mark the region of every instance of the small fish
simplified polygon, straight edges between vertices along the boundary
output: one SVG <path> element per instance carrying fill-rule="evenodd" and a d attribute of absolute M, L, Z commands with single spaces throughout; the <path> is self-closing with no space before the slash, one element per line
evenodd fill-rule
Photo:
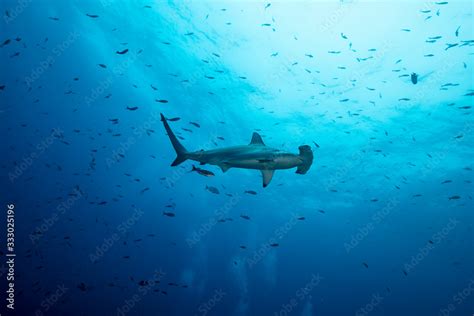
<path fill-rule="evenodd" d="M 368 268 L 368 264 L 365 262 L 363 262 L 363 265 L 367 268 Z"/>
<path fill-rule="evenodd" d="M 455 32 L 455 36 L 458 37 L 460 28 L 462 26 L 458 26 L 458 27 Z"/>
<path fill-rule="evenodd" d="M 441 2 L 435 2 L 436 5 L 445 5 L 449 3 L 447 1 L 443 1 Z"/>
<path fill-rule="evenodd" d="M 155 102 L 163 103 L 167 103 L 170 101 L 163 99 L 158 99 L 160 100 L 156 99 Z"/>
<path fill-rule="evenodd" d="M 87 14 L 85 15 L 91 18 L 97 18 L 100 16 L 92 14 L 91 14 Z"/>
<path fill-rule="evenodd" d="M 200 125 L 197 123 L 193 122 L 189 122 L 189 124 L 191 124 L 198 128 L 200 128 Z"/>
<path fill-rule="evenodd" d="M 175 217 L 175 213 L 171 212 L 167 212 L 163 211 L 163 215 L 166 216 L 171 217 Z"/>
<path fill-rule="evenodd" d="M 138 107 L 136 106 L 132 107 L 128 107 L 127 105 L 126 109 L 132 111 L 134 111 L 138 109 Z"/>
<path fill-rule="evenodd" d="M 450 200 L 455 200 L 460 199 L 460 196 L 456 195 L 454 195 L 448 198 Z"/>
<path fill-rule="evenodd" d="M 141 286 L 144 286 L 149 285 L 149 282 L 146 280 L 142 280 L 137 283 Z"/>
<path fill-rule="evenodd" d="M 340 34 L 343 39 L 348 39 L 347 36 L 342 33 Z"/>
<path fill-rule="evenodd" d="M 313 144 L 318 148 L 320 148 L 320 145 L 314 141 L 313 140 Z"/>
<path fill-rule="evenodd" d="M 454 86 L 452 87 L 456 86 L 459 86 L 459 84 L 457 83 L 448 83 L 444 84 L 440 87 L 447 87 Z"/>
<path fill-rule="evenodd" d="M 180 119 L 180 117 L 173 117 L 175 118 L 170 118 L 166 120 L 173 122 L 181 120 Z"/>
<path fill-rule="evenodd" d="M 206 185 L 205 189 L 214 194 L 220 194 L 219 190 L 215 187 L 211 186 L 208 186 Z"/>
<path fill-rule="evenodd" d="M 450 44 L 449 43 L 445 45 L 448 46 L 444 49 L 446 50 L 451 49 L 449 48 L 455 47 L 459 45 L 458 43 Z"/>
<path fill-rule="evenodd" d="M 240 248 L 242 249 L 246 249 L 248 247 L 241 245 Z"/>
<path fill-rule="evenodd" d="M 277 247 L 280 245 L 277 243 L 271 243 L 270 246 L 273 247 Z"/>
<path fill-rule="evenodd" d="M 250 220 L 250 217 L 247 215 L 240 215 L 241 218 L 248 220 Z"/>
<path fill-rule="evenodd" d="M 407 98 L 402 98 L 398 99 L 398 101 L 408 101 L 411 99 Z"/>
<path fill-rule="evenodd" d="M 417 84 L 418 80 L 418 74 L 414 73 L 412 73 L 410 77 L 411 78 L 411 82 L 414 84 Z"/>
<path fill-rule="evenodd" d="M 298 217 L 297 220 L 301 220 L 299 221 L 305 220 L 305 217 Z"/>
<path fill-rule="evenodd" d="M 59 18 L 55 17 L 48 17 L 49 19 L 55 21 L 59 21 Z"/>
<path fill-rule="evenodd" d="M 253 195 L 256 195 L 258 193 L 252 190 L 247 190 L 245 191 L 243 192 L 245 193 Z"/>
<path fill-rule="evenodd" d="M 10 39 L 6 39 L 0 46 L 1 47 L 2 47 L 9 44 L 11 41 Z"/>
<path fill-rule="evenodd" d="M 107 68 L 108 67 L 104 64 L 98 64 L 99 66 L 103 68 Z"/>
<path fill-rule="evenodd" d="M 192 165 L 192 170 L 190 170 L 198 173 L 198 174 L 208 177 L 214 176 L 215 174 L 213 172 L 203 169 L 195 167 L 195 165 Z"/>
<path fill-rule="evenodd" d="M 127 49 L 125 49 L 121 51 L 116 51 L 116 54 L 120 54 L 121 55 L 125 54 L 130 50 Z"/>

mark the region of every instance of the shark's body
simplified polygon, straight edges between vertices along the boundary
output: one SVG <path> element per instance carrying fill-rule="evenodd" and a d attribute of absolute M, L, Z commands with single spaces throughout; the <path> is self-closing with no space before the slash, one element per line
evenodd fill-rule
<path fill-rule="evenodd" d="M 173 146 L 178 156 L 170 166 L 176 166 L 188 159 L 196 161 L 203 165 L 208 164 L 219 166 L 224 173 L 230 168 L 240 168 L 261 170 L 263 179 L 263 187 L 266 187 L 270 182 L 273 176 L 274 171 L 278 169 L 288 169 L 297 167 L 296 173 L 305 174 L 311 166 L 313 159 L 313 153 L 309 145 L 303 145 L 299 147 L 299 154 L 286 153 L 274 148 L 267 147 L 258 133 L 253 133 L 251 141 L 249 145 L 229 147 L 220 149 L 208 150 L 203 150 L 192 152 L 187 151 L 178 140 L 169 126 L 165 117 L 161 113 L 161 119 Z"/>

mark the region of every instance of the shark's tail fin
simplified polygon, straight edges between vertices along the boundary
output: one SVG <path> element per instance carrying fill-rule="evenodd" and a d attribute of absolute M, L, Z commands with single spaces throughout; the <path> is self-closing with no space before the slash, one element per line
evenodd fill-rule
<path fill-rule="evenodd" d="M 176 166 L 188 159 L 188 152 L 182 144 L 180 143 L 171 129 L 166 119 L 163 114 L 160 113 L 163 124 L 173 146 L 176 152 L 177 156 L 176 158 L 171 165 L 172 166 Z"/>
<path fill-rule="evenodd" d="M 297 169 L 296 173 L 301 174 L 305 174 L 310 168 L 312 164 L 313 160 L 313 153 L 310 146 L 306 145 L 303 145 L 299 147 L 299 156 L 302 160 L 303 161 L 301 165 L 297 167 Z"/>

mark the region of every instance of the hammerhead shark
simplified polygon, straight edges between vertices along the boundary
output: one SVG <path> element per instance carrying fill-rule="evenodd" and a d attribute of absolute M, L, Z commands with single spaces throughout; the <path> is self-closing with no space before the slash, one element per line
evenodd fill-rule
<path fill-rule="evenodd" d="M 236 146 L 218 149 L 189 152 L 185 148 L 176 137 L 163 114 L 160 114 L 164 127 L 177 155 L 176 159 L 172 162 L 171 166 L 177 166 L 188 159 L 196 161 L 202 165 L 209 164 L 219 166 L 224 173 L 230 168 L 239 168 L 260 170 L 262 174 L 264 188 L 269 184 L 273 176 L 275 170 L 282 169 L 288 169 L 297 167 L 296 173 L 301 174 L 305 174 L 311 167 L 313 160 L 313 153 L 310 146 L 306 145 L 299 146 L 299 154 L 294 154 L 280 151 L 280 150 L 268 147 L 264 143 L 261 136 L 254 131 L 250 144 L 241 146 Z"/>

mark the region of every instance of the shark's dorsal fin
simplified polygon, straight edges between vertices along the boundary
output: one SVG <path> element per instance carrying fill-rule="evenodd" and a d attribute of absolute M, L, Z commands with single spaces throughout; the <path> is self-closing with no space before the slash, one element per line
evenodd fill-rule
<path fill-rule="evenodd" d="M 253 145 L 260 145 L 265 146 L 265 145 L 260 135 L 256 132 L 254 132 L 252 136 L 252 138 L 250 144 Z"/>
<path fill-rule="evenodd" d="M 263 182 L 263 187 L 265 188 L 270 182 L 273 176 L 274 172 L 274 170 L 261 170 L 262 174 Z"/>

